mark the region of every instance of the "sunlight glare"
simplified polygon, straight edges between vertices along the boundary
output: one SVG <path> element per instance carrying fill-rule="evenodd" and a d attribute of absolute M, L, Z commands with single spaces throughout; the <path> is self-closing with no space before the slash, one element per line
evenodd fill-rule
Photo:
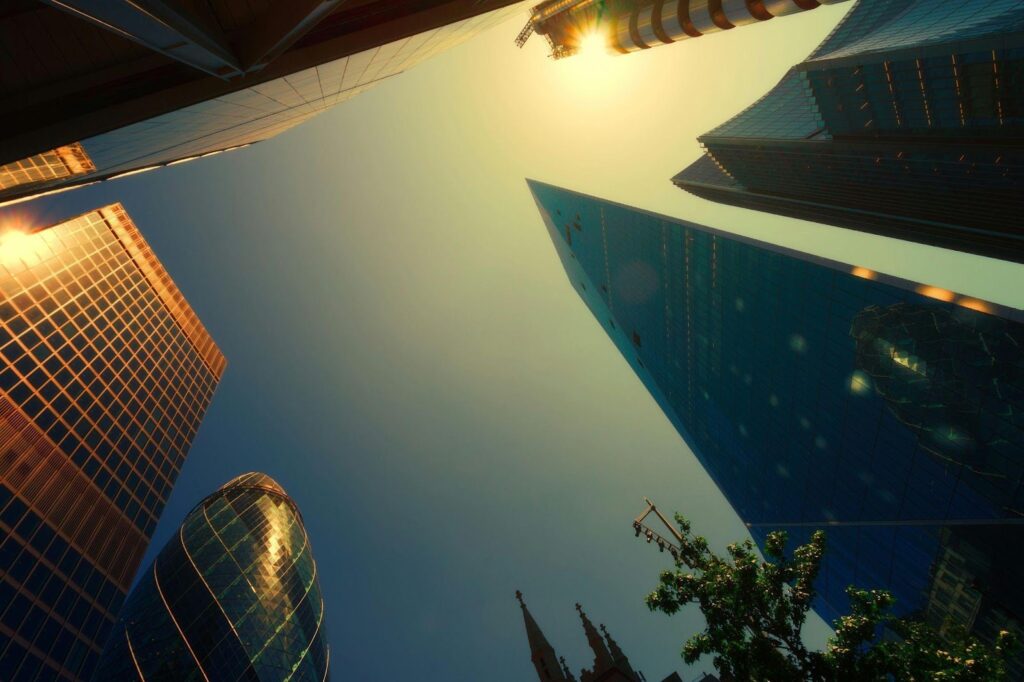
<path fill-rule="evenodd" d="M 852 269 L 852 275 L 865 279 L 872 280 L 876 278 L 877 276 L 875 272 L 867 268 L 857 266 Z"/>
<path fill-rule="evenodd" d="M 578 41 L 576 54 L 556 62 L 563 80 L 574 95 L 582 95 L 589 98 L 621 96 L 622 67 L 628 66 L 629 60 L 617 59 L 610 49 L 608 38 L 605 32 L 596 29 L 592 29 L 581 34 Z"/>
<path fill-rule="evenodd" d="M 956 295 L 951 291 L 933 286 L 925 285 L 921 285 L 915 288 L 916 292 L 928 297 L 947 302 L 953 301 Z"/>
<path fill-rule="evenodd" d="M 573 56 L 574 59 L 591 60 L 602 60 L 610 55 L 605 34 L 595 30 L 583 35 L 580 40 L 577 54 Z"/>
<path fill-rule="evenodd" d="M 38 242 L 32 234 L 27 231 L 22 225 L 6 223 L 0 227 L 0 264 L 11 270 L 23 265 L 31 266 L 40 259 L 37 253 Z"/>
<path fill-rule="evenodd" d="M 962 297 L 956 301 L 959 305 L 978 312 L 989 314 L 993 314 L 993 307 L 986 302 L 977 299 Z"/>

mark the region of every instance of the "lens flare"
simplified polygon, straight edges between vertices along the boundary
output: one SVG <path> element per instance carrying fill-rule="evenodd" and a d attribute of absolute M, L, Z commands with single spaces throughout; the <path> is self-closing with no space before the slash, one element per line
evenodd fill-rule
<path fill-rule="evenodd" d="M 582 35 L 579 42 L 577 52 L 574 58 L 589 59 L 600 58 L 609 56 L 607 40 L 604 34 L 595 30 Z"/>
<path fill-rule="evenodd" d="M 20 266 L 31 266 L 40 259 L 37 253 L 39 245 L 35 236 L 19 225 L 5 223 L 0 229 L 0 264 L 7 268 L 16 268 Z"/>
<path fill-rule="evenodd" d="M 855 370 L 848 379 L 848 389 L 853 395 L 864 396 L 871 392 L 872 385 L 870 377 L 864 372 L 860 370 Z"/>
<path fill-rule="evenodd" d="M 610 101 L 623 95 L 622 89 L 628 78 L 629 60 L 618 59 L 611 50 L 608 32 L 603 26 L 587 26 L 580 27 L 572 44 L 572 53 L 569 57 L 557 60 L 556 67 L 553 71 L 557 76 L 559 91 L 567 95 L 570 99 L 587 102 L 587 106 L 597 105 L 600 100 Z"/>

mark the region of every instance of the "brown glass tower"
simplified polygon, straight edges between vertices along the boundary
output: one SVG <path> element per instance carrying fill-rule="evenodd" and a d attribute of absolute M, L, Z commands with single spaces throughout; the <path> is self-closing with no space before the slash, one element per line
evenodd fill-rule
<path fill-rule="evenodd" d="M 121 206 L 116 203 L 46 229 L 27 231 L 0 228 L 0 614 L 0 680 L 89 679 L 226 363 L 221 353 Z"/>
<path fill-rule="evenodd" d="M 113 2 L 108 0 L 6 0 L 0 4 L 0 146 L 0 204 L 11 202 L 235 149 L 271 137 L 407 69 L 519 11 L 512 0 L 152 0 Z"/>

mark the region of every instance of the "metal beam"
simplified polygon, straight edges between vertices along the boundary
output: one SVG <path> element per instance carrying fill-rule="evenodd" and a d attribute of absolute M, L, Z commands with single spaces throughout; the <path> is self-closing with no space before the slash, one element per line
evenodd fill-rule
<path fill-rule="evenodd" d="M 315 26 L 325 17 L 346 0 L 278 0 L 275 4 L 258 18 L 254 25 L 245 29 L 244 35 L 238 39 L 238 51 L 244 69 L 247 73 L 260 70 Z"/>
<path fill-rule="evenodd" d="M 11 162 L 72 142 L 78 141 L 305 69 L 513 4 L 519 0 L 433 0 L 436 4 L 423 8 L 424 0 L 348 0 L 341 11 L 332 13 L 307 39 L 287 50 L 263 69 L 232 80 L 213 78 L 183 64 L 152 53 L 155 63 L 142 70 L 131 69 L 130 78 L 112 77 L 109 82 L 90 79 L 83 89 L 68 87 L 66 91 L 54 90 L 36 98 L 30 86 L 18 97 L 0 98 L 0 130 L 4 130 L 0 153 L 0 164 Z"/>
<path fill-rule="evenodd" d="M 194 68 L 226 80 L 243 74 L 239 61 L 223 35 L 209 22 L 203 21 L 194 10 L 188 10 L 176 0 L 40 0 L 46 4 L 72 14 Z"/>

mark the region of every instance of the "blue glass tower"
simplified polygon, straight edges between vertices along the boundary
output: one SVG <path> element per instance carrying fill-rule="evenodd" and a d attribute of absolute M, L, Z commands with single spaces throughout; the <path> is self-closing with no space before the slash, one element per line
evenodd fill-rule
<path fill-rule="evenodd" d="M 794 541 L 806 541 L 814 530 L 825 529 L 829 540 L 814 608 L 828 621 L 847 611 L 846 587 L 887 588 L 895 594 L 900 615 L 921 614 L 940 627 L 959 623 L 982 635 L 1024 622 L 1024 587 L 1016 577 L 1024 548 L 1024 314 L 1016 310 L 611 203 L 532 181 L 530 186 L 570 282 L 759 542 L 773 529 L 787 530 Z"/>
<path fill-rule="evenodd" d="M 680 188 L 715 201 L 1024 263 L 1024 233 L 1017 218 L 1024 208 L 1024 4 L 1018 0 L 983 2 L 932 2 L 928 0 L 860 0 L 810 58 L 793 68 L 771 92 L 739 115 L 699 138 L 707 154 L 672 179 Z"/>
<path fill-rule="evenodd" d="M 129 597 L 98 666 L 96 680 L 146 681 L 289 680 L 296 682 L 323 682 L 329 678 L 329 654 L 324 625 L 324 606 L 310 543 L 297 506 L 279 485 L 263 473 L 248 473 L 233 479 L 202 501 L 185 519 L 178 533 L 169 541 Z"/>

